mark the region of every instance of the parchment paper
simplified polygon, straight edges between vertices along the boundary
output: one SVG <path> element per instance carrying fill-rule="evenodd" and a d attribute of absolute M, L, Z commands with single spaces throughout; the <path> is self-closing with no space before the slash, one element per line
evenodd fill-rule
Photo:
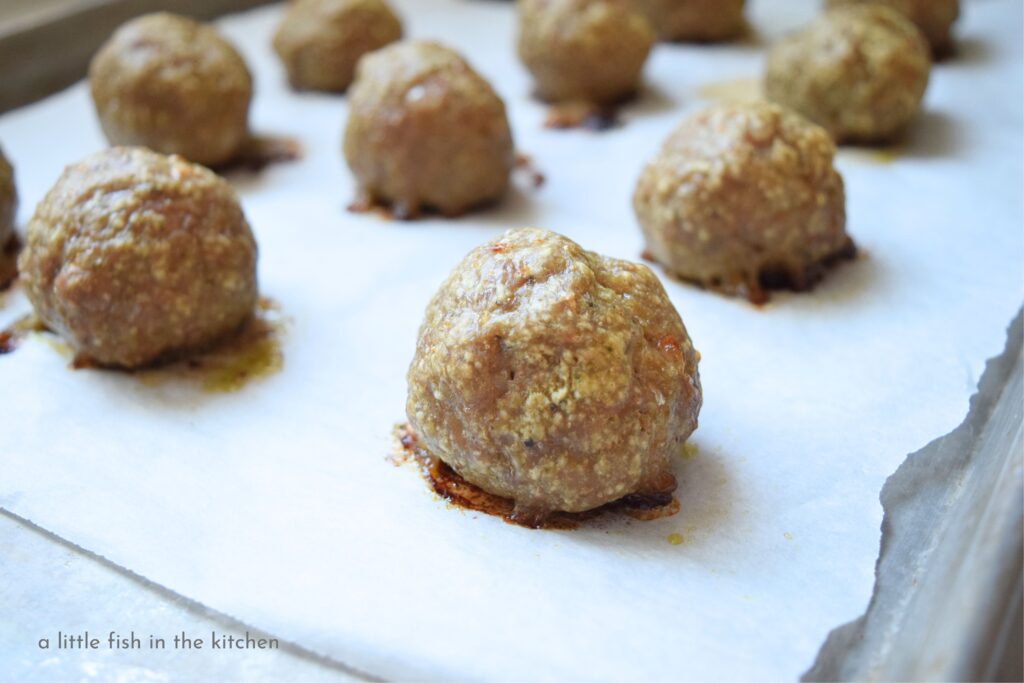
<path fill-rule="evenodd" d="M 811 17 L 815 3 L 757 1 L 749 8 L 757 39 L 728 47 L 658 46 L 647 70 L 648 89 L 621 129 L 601 134 L 543 130 L 544 109 L 529 98 L 529 82 L 514 57 L 512 3 L 399 0 L 409 36 L 440 39 L 462 49 L 507 100 L 518 146 L 549 176 L 543 189 L 517 191 L 502 207 L 455 221 L 392 222 L 344 211 L 354 191 L 339 151 L 346 106 L 343 98 L 290 92 L 268 44 L 280 7 L 228 18 L 221 27 L 240 46 L 257 78 L 253 123 L 259 132 L 296 135 L 308 150 L 304 161 L 233 179 L 259 239 L 261 288 L 291 317 L 283 371 L 230 394 L 209 394 L 187 382 L 149 385 L 123 373 L 68 369 L 67 360 L 36 337 L 0 360 L 0 384 L 6 392 L 0 432 L 0 505 L 169 588 L 254 625 L 377 675 L 416 679 L 791 680 L 807 669 L 829 629 L 864 612 L 878 552 L 881 485 L 908 454 L 961 422 L 986 359 L 1001 352 L 1007 324 L 1023 300 L 1021 5 L 1010 0 L 969 3 L 960 26 L 962 56 L 935 69 L 922 118 L 894 158 L 856 150 L 842 153 L 838 163 L 847 181 L 850 230 L 866 257 L 837 269 L 812 295 L 779 295 L 764 309 L 664 280 L 701 353 L 705 404 L 694 440 L 700 452 L 677 463 L 682 510 L 674 517 L 646 523 L 610 518 L 571 532 L 536 532 L 446 507 L 411 470 L 388 464 L 391 426 L 403 418 L 406 370 L 427 299 L 466 250 L 508 227 L 541 224 L 605 254 L 637 259 L 643 245 L 628 202 L 640 168 L 684 112 L 702 106 L 701 85 L 760 75 L 763 45 Z M 64 165 L 104 145 L 82 84 L 34 106 L 0 117 L 0 140 L 17 167 L 22 223 Z M 22 315 L 28 308 L 18 291 L 4 297 L 0 324 Z"/>

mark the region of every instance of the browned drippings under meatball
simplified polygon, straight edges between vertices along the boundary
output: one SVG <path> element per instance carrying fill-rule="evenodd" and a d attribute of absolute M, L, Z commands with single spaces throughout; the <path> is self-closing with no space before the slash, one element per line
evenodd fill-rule
<path fill-rule="evenodd" d="M 794 109 L 825 128 L 839 142 L 887 142 L 900 135 L 918 114 L 929 77 L 931 62 L 929 50 L 923 36 L 911 22 L 897 12 L 882 5 L 867 4 L 833 9 L 816 19 L 802 31 L 778 43 L 769 51 L 764 90 L 769 99 Z"/>
<path fill-rule="evenodd" d="M 142 148 L 112 148 L 95 154 L 67 168 L 37 207 L 27 229 L 27 243 L 19 261 L 27 294 L 43 324 L 62 335 L 83 360 L 106 366 L 137 367 L 207 345 L 234 330 L 252 313 L 257 297 L 256 269 L 257 247 L 233 189 L 222 179 L 204 168 L 176 156 L 167 157 Z"/>
<path fill-rule="evenodd" d="M 344 154 L 365 200 L 389 206 L 398 217 L 412 217 L 424 210 L 435 210 L 446 215 L 457 215 L 475 207 L 500 199 L 507 189 L 515 156 L 504 103 L 489 84 L 459 54 L 435 42 L 400 42 L 367 55 L 359 63 L 356 80 L 350 91 L 348 118 L 344 136 Z"/>
<path fill-rule="evenodd" d="M 734 38 L 745 29 L 744 14 L 745 0 L 631 0 L 632 4 L 645 16 L 661 40 L 674 41 L 709 42 L 720 41 Z"/>
<path fill-rule="evenodd" d="M 814 283 L 833 260 L 852 255 L 853 245 L 845 231 L 845 204 L 843 179 L 833 167 L 834 145 L 825 130 L 774 104 L 719 105 L 690 116 L 668 137 L 657 157 L 642 170 L 632 201 L 651 256 L 680 278 L 732 295 L 745 296 L 758 303 L 767 299 L 766 289 L 780 287 L 803 289 Z"/>
<path fill-rule="evenodd" d="M 960 14 L 959 0 L 826 0 L 826 7 L 830 8 L 853 4 L 862 4 L 866 2 L 880 3 L 890 7 L 908 17 L 923 33 L 927 39 L 935 56 L 940 57 L 951 54 L 955 47 L 951 29 Z"/>
<path fill-rule="evenodd" d="M 456 267 L 429 304 L 408 375 L 407 416 L 425 448 L 471 483 L 487 491 L 514 500 L 518 520 L 538 525 L 550 511 L 582 512 L 634 493 L 663 493 L 676 487 L 669 463 L 695 428 L 702 398 L 696 354 L 685 327 L 657 278 L 647 267 L 586 251 L 565 237 L 540 229 L 514 229 L 474 250 Z"/>
<path fill-rule="evenodd" d="M 632 8 L 627 0 L 519 0 L 518 54 L 533 77 L 536 95 L 543 100 L 553 102 L 582 102 L 598 104 L 613 104 L 632 96 L 640 85 L 643 66 L 654 42 L 655 35 L 644 17 Z"/>
<path fill-rule="evenodd" d="M 14 226 L 18 198 L 14 178 L 13 168 L 0 149 L 0 289 L 6 287 L 17 273 L 15 251 L 17 241 Z"/>
<path fill-rule="evenodd" d="M 247 118 L 252 91 L 251 77 L 241 56 L 215 29 L 184 17 L 166 13 L 156 13 L 134 19 L 121 26 L 101 48 L 90 64 L 89 79 L 92 96 L 101 126 L 111 144 L 144 146 L 164 154 L 179 154 L 194 162 L 213 167 L 228 162 L 240 152 L 249 135 Z"/>
<path fill-rule="evenodd" d="M 402 39 L 402 24 L 385 0 L 296 0 L 287 7 L 273 39 L 273 46 L 286 68 L 291 86 L 300 89 L 341 92 L 347 89 L 353 80 L 357 62 L 365 54 Z"/>

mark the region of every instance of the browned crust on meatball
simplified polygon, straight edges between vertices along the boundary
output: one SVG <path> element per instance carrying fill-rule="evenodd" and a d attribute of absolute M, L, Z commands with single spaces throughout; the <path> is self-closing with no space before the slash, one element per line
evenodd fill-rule
<path fill-rule="evenodd" d="M 164 154 L 179 154 L 194 162 L 210 166 L 226 163 L 236 155 L 248 137 L 248 113 L 252 90 L 251 76 L 241 56 L 215 29 L 187 18 L 167 13 L 156 13 L 134 19 L 121 26 L 101 48 L 90 64 L 89 79 L 92 96 L 102 129 L 111 144 L 144 146 Z"/>
<path fill-rule="evenodd" d="M 233 189 L 213 172 L 175 156 L 166 157 L 142 148 L 110 148 L 67 168 L 39 205 L 27 228 L 27 242 L 19 261 L 27 295 L 44 324 L 64 337 L 81 358 L 103 366 L 138 367 L 207 345 L 236 329 L 252 313 L 257 297 L 256 271 L 257 247 Z"/>
<path fill-rule="evenodd" d="M 833 166 L 835 146 L 825 131 L 793 113 L 768 103 L 717 105 L 686 118 L 667 139 L 658 155 L 642 170 L 632 201 L 650 255 L 676 276 L 715 290 L 761 302 L 767 299 L 766 288 L 788 287 L 800 290 L 812 285 L 832 261 L 852 255 L 852 243 L 845 231 L 845 200 L 843 180 Z"/>
<path fill-rule="evenodd" d="M 389 206 L 399 217 L 413 217 L 424 210 L 435 210 L 453 216 L 500 199 L 506 192 L 515 155 L 504 103 L 489 84 L 455 51 L 434 42 L 409 41 L 394 44 L 363 57 L 357 68 L 357 76 L 349 94 L 349 111 L 344 137 L 344 155 L 358 183 L 362 199 Z"/>
<path fill-rule="evenodd" d="M 533 520 L 555 510 L 573 512 L 588 510 L 634 493 L 670 492 L 675 486 L 669 462 L 696 427 L 701 398 L 697 356 L 683 323 L 657 278 L 647 267 L 588 252 L 563 236 L 540 229 L 515 229 L 473 250 L 453 271 L 428 306 L 409 373 L 408 417 L 426 450 L 448 464 L 466 480 L 488 492 L 515 500 L 517 512 Z"/>
<path fill-rule="evenodd" d="M 745 28 L 744 13 L 745 0 L 631 0 L 634 7 L 646 17 L 661 41 L 716 42 L 732 39 L 740 35 Z"/>
<path fill-rule="evenodd" d="M 353 80 L 358 60 L 364 55 L 401 39 L 403 32 L 401 21 L 384 0 L 296 0 L 287 7 L 273 39 L 273 47 L 285 66 L 290 83 L 294 88 L 335 92 L 344 92 Z"/>
<path fill-rule="evenodd" d="M 7 287 L 16 275 L 16 254 L 18 242 L 14 229 L 14 223 L 18 200 L 13 168 L 4 154 L 0 149 L 0 289 Z"/>
<path fill-rule="evenodd" d="M 600 104 L 614 104 L 633 96 L 640 85 L 642 70 L 655 39 L 654 33 L 643 16 L 623 0 L 519 0 L 518 54 L 533 77 L 536 95 L 543 100 L 553 102 L 579 101 Z"/>
<path fill-rule="evenodd" d="M 930 45 L 934 56 L 940 58 L 948 56 L 955 51 L 955 43 L 951 29 L 961 13 L 959 0 L 826 0 L 826 7 L 831 8 L 870 2 L 883 4 L 899 12 L 910 19 L 924 34 Z"/>
<path fill-rule="evenodd" d="M 769 99 L 792 108 L 825 128 L 839 142 L 887 142 L 899 136 L 917 115 L 927 86 L 931 64 L 929 49 L 923 36 L 909 20 L 885 6 L 868 4 L 837 8 L 817 18 L 806 28 L 775 45 L 768 53 L 764 90 Z"/>

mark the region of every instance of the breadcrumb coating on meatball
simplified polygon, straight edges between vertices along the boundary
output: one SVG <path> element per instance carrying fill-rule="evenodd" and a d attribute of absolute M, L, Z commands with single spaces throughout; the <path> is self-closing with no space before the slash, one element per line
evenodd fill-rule
<path fill-rule="evenodd" d="M 191 161 L 209 166 L 224 164 L 237 155 L 249 137 L 248 114 L 252 91 L 252 80 L 242 56 L 212 27 L 171 13 L 155 13 L 132 19 L 121 26 L 99 50 L 90 64 L 89 83 L 100 124 L 109 142 L 114 145 L 139 145 L 166 154 L 180 154 Z"/>
<path fill-rule="evenodd" d="M 110 148 L 68 167 L 38 206 L 27 228 L 27 244 L 19 260 L 27 295 L 43 324 L 62 335 L 82 359 L 105 366 L 137 367 L 204 346 L 235 330 L 252 313 L 257 297 L 256 270 L 257 246 L 232 187 L 210 171 L 176 156 L 167 157 L 142 148 Z"/>
<path fill-rule="evenodd" d="M 819 278 L 828 262 L 852 251 L 852 243 L 845 231 L 845 198 L 843 180 L 833 166 L 835 146 L 825 131 L 792 112 L 768 103 L 717 105 L 685 118 L 666 140 L 657 156 L 642 170 L 632 202 L 651 256 L 677 277 L 729 294 L 743 296 L 758 302 L 766 300 L 768 287 L 785 286 L 803 290 Z"/>
<path fill-rule="evenodd" d="M 929 78 L 931 59 L 925 38 L 912 23 L 897 12 L 882 5 L 867 4 L 836 8 L 815 19 L 808 27 L 775 45 L 769 52 L 765 80 L 766 95 L 770 100 L 792 108 L 827 129 L 838 142 L 887 142 L 900 135 L 918 114 Z"/>
<path fill-rule="evenodd" d="M 655 275 L 647 267 L 585 251 L 577 244 L 548 230 L 532 229 L 513 230 L 473 250 L 452 272 L 428 306 L 408 376 L 408 417 L 423 446 L 471 483 L 491 493 L 515 500 L 518 514 L 539 518 L 554 510 L 579 513 L 632 494 L 671 491 L 675 485 L 669 462 L 696 427 L 702 397 L 695 349 L 678 314 Z"/>

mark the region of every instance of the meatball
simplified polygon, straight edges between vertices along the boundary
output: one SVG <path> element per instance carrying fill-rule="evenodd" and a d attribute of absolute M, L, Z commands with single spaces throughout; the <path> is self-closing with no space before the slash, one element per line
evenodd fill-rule
<path fill-rule="evenodd" d="M 745 296 L 758 303 L 767 299 L 764 289 L 786 286 L 797 290 L 809 287 L 821 276 L 825 266 L 842 257 L 852 256 L 853 244 L 845 232 L 845 200 L 843 179 L 833 167 L 834 145 L 825 130 L 774 104 L 715 105 L 684 120 L 666 140 L 658 156 L 643 169 L 632 200 L 651 257 L 680 278 L 733 295 Z"/>
<path fill-rule="evenodd" d="M 233 189 L 213 172 L 175 156 L 167 157 L 142 148 L 114 147 L 95 154 L 67 168 L 38 206 L 27 227 L 27 242 L 20 259 L 27 295 L 42 323 L 63 336 L 83 359 L 104 366 L 138 367 L 209 344 L 239 327 L 253 311 L 257 295 L 256 272 L 257 247 Z"/>
<path fill-rule="evenodd" d="M 626 0 L 519 0 L 518 53 L 523 63 L 533 76 L 537 96 L 549 102 L 584 102 L 598 104 L 611 104 L 624 100 L 635 93 L 640 83 L 642 69 L 655 39 L 654 33 L 643 16 L 631 8 Z"/>
<path fill-rule="evenodd" d="M 237 155 L 248 138 L 248 112 L 252 91 L 251 77 L 243 60 L 236 50 L 211 27 L 169 13 L 156 13 L 134 19 L 121 26 L 101 48 L 92 61 L 89 71 L 90 88 L 101 126 L 111 145 L 142 145 L 166 154 L 179 154 L 194 162 L 213 167 L 227 162 Z"/>
<path fill-rule="evenodd" d="M 348 88 L 354 77 L 357 61 L 365 54 L 402 39 L 402 26 L 399 19 L 384 0 L 297 0 L 288 6 L 273 40 L 274 49 L 283 61 L 291 84 L 298 89 L 343 92 Z"/>
<path fill-rule="evenodd" d="M 917 115 L 928 81 L 931 62 L 927 44 L 921 33 L 902 15 L 884 6 L 868 4 L 834 9 L 816 19 L 807 28 L 775 45 L 768 54 L 765 90 L 769 99 L 792 108 L 825 128 L 838 142 L 886 142 L 898 136 Z"/>
<path fill-rule="evenodd" d="M 633 4 L 648 20 L 661 40 L 676 41 L 709 42 L 726 40 L 737 36 L 744 29 L 744 0 L 632 0 Z"/>
<path fill-rule="evenodd" d="M 371 53 L 358 63 L 356 79 L 350 92 L 348 118 L 344 136 L 344 154 L 366 200 L 391 206 L 396 215 L 409 218 L 425 208 L 454 216 L 474 207 L 499 199 L 506 191 L 514 159 L 513 143 L 504 103 L 489 84 L 455 51 L 434 42 L 401 42 Z"/>
<path fill-rule="evenodd" d="M 14 230 L 14 223 L 18 199 L 14 179 L 13 168 L 0 149 L 0 288 L 6 287 L 16 274 L 16 262 L 13 257 L 13 253 L 16 247 L 16 236 Z"/>
<path fill-rule="evenodd" d="M 514 499 L 517 520 L 536 525 L 551 511 L 582 512 L 634 493 L 670 492 L 675 486 L 669 463 L 695 428 L 702 399 L 696 352 L 680 318 L 655 275 L 645 266 L 590 253 L 563 236 L 541 229 L 515 229 L 475 249 L 457 266 L 429 303 L 409 372 L 407 414 L 424 447 L 473 484 L 493 494 Z"/>
<path fill-rule="evenodd" d="M 930 44 L 933 54 L 937 56 L 944 56 L 953 52 L 954 44 L 952 33 L 952 26 L 958 18 L 960 13 L 959 0 L 871 0 L 869 1 L 886 5 L 898 11 L 911 20 L 922 32 Z M 853 4 L 861 4 L 869 0 L 826 0 L 826 7 L 836 7 Z"/>

